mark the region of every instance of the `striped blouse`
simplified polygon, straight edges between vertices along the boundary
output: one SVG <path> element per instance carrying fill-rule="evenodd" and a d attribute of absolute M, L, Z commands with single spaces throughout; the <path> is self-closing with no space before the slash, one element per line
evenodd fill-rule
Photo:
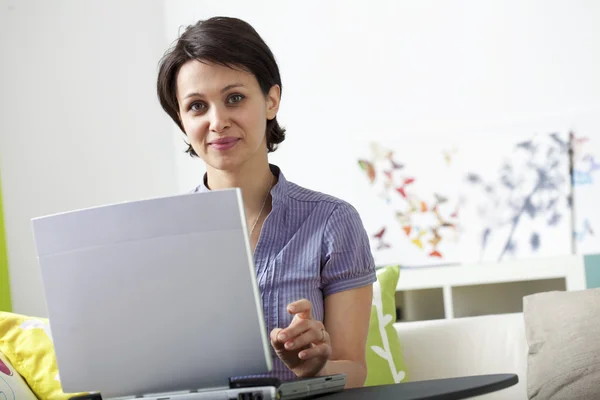
<path fill-rule="evenodd" d="M 335 293 L 372 284 L 376 279 L 374 260 L 370 248 L 369 240 L 358 212 L 349 203 L 331 196 L 304 188 L 286 180 L 278 166 L 270 166 L 278 181 L 271 191 L 272 199 L 272 210 L 265 220 L 254 254 L 254 259 L 268 335 L 275 327 L 284 328 L 290 324 L 293 317 L 286 311 L 288 304 L 302 298 L 310 300 L 313 306 L 313 318 L 323 321 L 324 313 L 324 297 Z M 272 351 L 273 371 L 260 376 L 273 376 L 283 380 L 293 380 L 295 376 Z M 205 174 L 204 183 L 196 188 L 196 192 L 208 191 Z"/>

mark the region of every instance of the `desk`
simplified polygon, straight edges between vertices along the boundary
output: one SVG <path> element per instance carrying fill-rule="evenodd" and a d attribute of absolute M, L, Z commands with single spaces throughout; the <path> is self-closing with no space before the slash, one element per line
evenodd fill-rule
<path fill-rule="evenodd" d="M 505 389 L 518 383 L 518 376 L 513 374 L 496 374 L 494 375 L 483 375 L 444 379 L 421 381 L 387 385 L 350 389 L 337 393 L 323 396 L 318 398 L 325 400 L 356 400 L 360 399 L 401 400 L 454 400 L 465 399 Z"/>

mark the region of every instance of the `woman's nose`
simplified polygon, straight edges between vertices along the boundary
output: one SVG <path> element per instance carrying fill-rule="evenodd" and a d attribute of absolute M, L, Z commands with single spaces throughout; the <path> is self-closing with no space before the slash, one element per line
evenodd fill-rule
<path fill-rule="evenodd" d="M 214 106 L 210 113 L 210 129 L 215 132 L 221 133 L 232 125 L 231 124 L 227 111 L 223 108 Z"/>

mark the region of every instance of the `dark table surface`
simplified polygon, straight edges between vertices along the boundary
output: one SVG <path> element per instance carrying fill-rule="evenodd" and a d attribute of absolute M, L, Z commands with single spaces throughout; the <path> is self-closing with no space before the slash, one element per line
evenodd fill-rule
<path fill-rule="evenodd" d="M 410 382 L 406 383 L 349 389 L 338 393 L 322 396 L 317 399 L 336 400 L 377 399 L 388 400 L 454 400 L 465 399 L 505 389 L 518 383 L 518 376 L 514 374 L 495 374 L 491 375 L 481 375 L 444 379 Z"/>

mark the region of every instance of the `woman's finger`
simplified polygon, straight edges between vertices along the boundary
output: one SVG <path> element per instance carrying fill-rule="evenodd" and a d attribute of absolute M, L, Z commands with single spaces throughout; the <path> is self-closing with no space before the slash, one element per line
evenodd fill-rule
<path fill-rule="evenodd" d="M 298 353 L 298 357 L 302 360 L 309 360 L 318 357 L 329 358 L 331 354 L 331 346 L 326 343 L 321 343 L 310 348 L 303 350 Z"/>
<path fill-rule="evenodd" d="M 290 325 L 286 328 L 282 330 L 278 334 L 278 340 L 284 342 L 294 340 L 301 335 L 304 336 L 304 334 L 313 329 L 320 329 L 322 326 L 322 322 L 314 320 L 298 319 L 294 319 Z"/>
<path fill-rule="evenodd" d="M 272 345 L 278 348 L 283 348 L 284 342 L 284 341 L 279 340 L 279 335 L 282 330 L 283 329 L 278 328 L 274 328 L 270 333 L 270 338 Z"/>
<path fill-rule="evenodd" d="M 327 336 L 325 330 L 317 325 L 311 329 L 305 332 L 301 335 L 292 340 L 286 341 L 284 345 L 287 350 L 300 349 L 307 346 L 311 344 L 318 344 L 326 341 Z"/>
<path fill-rule="evenodd" d="M 300 299 L 300 300 L 290 303 L 287 308 L 289 313 L 292 314 L 297 315 L 301 318 L 306 319 L 312 319 L 312 305 L 310 301 L 306 299 Z"/>

